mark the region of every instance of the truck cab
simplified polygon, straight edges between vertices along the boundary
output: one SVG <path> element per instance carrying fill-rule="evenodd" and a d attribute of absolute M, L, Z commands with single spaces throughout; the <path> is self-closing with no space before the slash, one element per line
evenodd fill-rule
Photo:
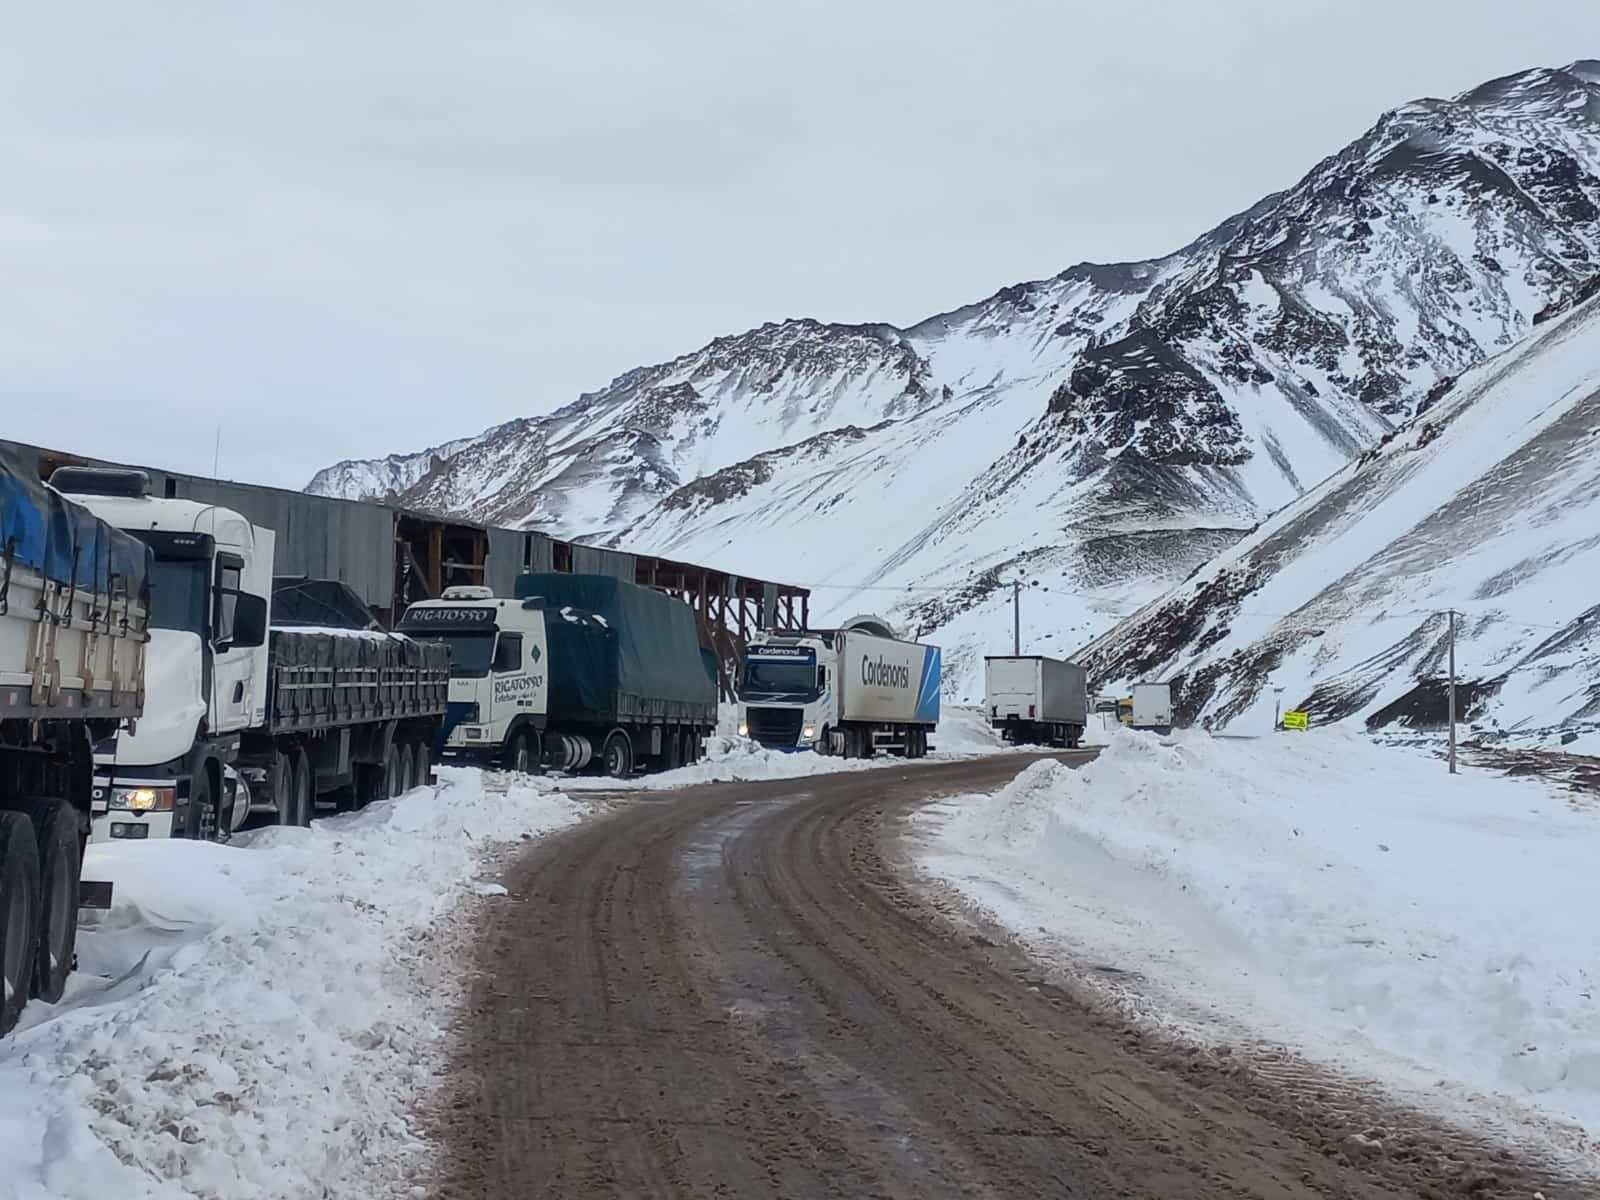
<path fill-rule="evenodd" d="M 832 683 L 838 667 L 832 641 L 813 635 L 779 636 L 773 635 L 749 645 L 743 660 L 739 688 L 740 709 L 739 733 L 768 748 L 789 751 L 817 749 L 822 732 L 835 730 L 839 724 Z"/>
<path fill-rule="evenodd" d="M 446 589 L 440 599 L 414 603 L 407 608 L 397 629 L 417 641 L 443 643 L 450 650 L 450 676 L 443 753 L 448 758 L 501 762 L 510 769 L 527 772 L 539 767 L 548 706 L 547 640 L 543 600 L 497 598 L 487 586 L 457 586 Z"/>
<path fill-rule="evenodd" d="M 99 840 L 173 836 L 213 837 L 217 821 L 230 830 L 243 822 L 249 800 L 228 768 L 236 756 L 241 733 L 258 722 L 265 705 L 269 671 L 268 626 L 275 534 L 253 525 L 237 511 L 185 499 L 153 499 L 147 474 L 137 470 L 67 467 L 53 473 L 52 485 L 111 525 L 143 541 L 152 552 L 150 639 L 146 654 L 144 714 L 134 726 L 95 746 L 94 839 Z"/>

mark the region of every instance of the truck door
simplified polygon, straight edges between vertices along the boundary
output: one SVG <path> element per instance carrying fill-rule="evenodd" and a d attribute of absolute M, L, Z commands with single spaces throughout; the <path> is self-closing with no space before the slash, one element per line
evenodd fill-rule
<path fill-rule="evenodd" d="M 262 658 L 258 647 L 236 644 L 239 598 L 243 589 L 244 559 L 235 553 L 219 552 L 216 557 L 213 593 L 212 635 L 213 655 L 211 729 L 219 734 L 249 728 L 260 716 L 255 712 L 256 676 Z"/>
<path fill-rule="evenodd" d="M 533 681 L 526 669 L 523 633 L 502 631 L 498 635 L 492 664 L 493 730 L 491 736 L 498 740 L 504 737 L 510 723 L 519 713 L 531 711 L 533 699 Z"/>

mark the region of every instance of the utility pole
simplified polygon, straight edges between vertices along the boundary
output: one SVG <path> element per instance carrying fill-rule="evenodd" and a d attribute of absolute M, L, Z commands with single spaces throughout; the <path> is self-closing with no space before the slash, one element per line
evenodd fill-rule
<path fill-rule="evenodd" d="M 1020 657 L 1020 606 L 1021 580 L 1016 580 L 1013 584 L 1014 630 L 1014 657 Z"/>
<path fill-rule="evenodd" d="M 1456 611 L 1452 609 L 1448 612 L 1449 622 L 1449 672 L 1448 695 L 1449 743 L 1449 770 L 1451 774 L 1457 774 L 1457 732 L 1456 728 L 1457 714 L 1456 679 Z"/>

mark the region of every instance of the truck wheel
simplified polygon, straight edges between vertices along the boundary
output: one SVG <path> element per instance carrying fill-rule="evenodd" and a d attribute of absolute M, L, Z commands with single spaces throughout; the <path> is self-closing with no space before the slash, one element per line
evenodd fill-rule
<path fill-rule="evenodd" d="M 505 754 L 505 765 L 507 770 L 517 774 L 531 774 L 538 757 L 538 752 L 526 729 L 516 731 L 507 747 Z"/>
<path fill-rule="evenodd" d="M 32 822 L 39 865 L 40 906 L 37 951 L 31 993 L 51 1004 L 61 1000 L 72 965 L 77 928 L 82 846 L 81 821 L 76 811 L 65 801 L 50 796 L 25 800 L 19 806 Z"/>
<path fill-rule="evenodd" d="M 287 751 L 279 750 L 274 753 L 271 771 L 271 789 L 277 811 L 276 821 L 280 825 L 295 825 L 295 780 L 293 759 Z"/>
<path fill-rule="evenodd" d="M 413 747 L 413 753 L 415 768 L 415 785 L 420 787 L 428 785 L 430 781 L 429 777 L 431 772 L 431 754 L 429 744 L 425 741 L 417 741 Z"/>
<path fill-rule="evenodd" d="M 38 936 L 40 896 L 40 864 L 31 821 L 20 812 L 0 812 L 0 1037 L 13 1029 L 31 992 Z"/>
<path fill-rule="evenodd" d="M 190 840 L 215 841 L 219 825 L 219 818 L 210 783 L 210 773 L 206 764 L 202 763 L 200 767 L 191 777 L 189 797 L 186 810 L 182 836 Z"/>
<path fill-rule="evenodd" d="M 313 815 L 315 802 L 314 781 L 309 753 L 298 749 L 292 756 L 292 807 L 291 812 L 293 824 L 299 827 L 308 827 Z"/>
<path fill-rule="evenodd" d="M 634 768 L 634 754 L 632 744 L 627 732 L 621 729 L 615 729 L 608 736 L 604 744 L 602 759 L 604 773 L 613 778 L 623 779 L 631 776 Z"/>
<path fill-rule="evenodd" d="M 384 764 L 361 764 L 356 768 L 355 789 L 355 803 L 358 810 L 387 797 L 386 771 Z"/>
<path fill-rule="evenodd" d="M 694 765 L 702 759 L 704 752 L 703 735 L 700 730 L 691 728 L 685 731 L 685 765 Z"/>
<path fill-rule="evenodd" d="M 399 794 L 403 795 L 413 789 L 416 783 L 416 764 L 414 747 L 409 743 L 401 743 L 398 748 L 399 760 L 398 766 Z"/>
<path fill-rule="evenodd" d="M 401 762 L 400 745 L 392 740 L 385 757 L 384 769 L 385 785 L 385 798 L 392 799 L 400 795 L 401 773 L 402 769 Z"/>

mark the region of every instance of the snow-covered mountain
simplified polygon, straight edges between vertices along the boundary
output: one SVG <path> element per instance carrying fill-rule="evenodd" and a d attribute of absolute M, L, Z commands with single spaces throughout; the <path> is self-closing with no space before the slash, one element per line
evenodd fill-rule
<path fill-rule="evenodd" d="M 1174 679 L 1181 716 L 1219 727 L 1270 728 L 1275 706 L 1309 709 L 1318 722 L 1362 717 L 1373 727 L 1440 724 L 1445 718 L 1450 611 L 1457 612 L 1458 700 L 1465 718 L 1485 729 L 1534 737 L 1600 727 L 1600 280 L 1599 275 L 1572 312 L 1549 320 L 1515 348 L 1465 374 L 1410 423 L 1267 522 L 1236 547 L 1088 648 L 1086 659 L 1101 680 Z"/>
<path fill-rule="evenodd" d="M 1519 339 L 1538 312 L 1571 296 L 1600 264 L 1600 62 L 1497 80 L 1458 97 L 1404 105 L 1299 181 L 1166 257 L 1120 265 L 1080 265 L 905 329 L 787 320 L 724 339 L 670 362 L 632 371 L 549 416 L 524 419 L 421 454 L 327 468 L 309 486 L 320 494 L 387 495 L 410 505 L 653 551 L 816 586 L 822 616 L 875 607 L 944 642 L 958 697 L 973 692 L 981 654 L 1010 640 L 1007 580 L 1027 579 L 1029 645 L 1067 651 L 1157 594 L 1388 434 L 1452 378 Z"/>

